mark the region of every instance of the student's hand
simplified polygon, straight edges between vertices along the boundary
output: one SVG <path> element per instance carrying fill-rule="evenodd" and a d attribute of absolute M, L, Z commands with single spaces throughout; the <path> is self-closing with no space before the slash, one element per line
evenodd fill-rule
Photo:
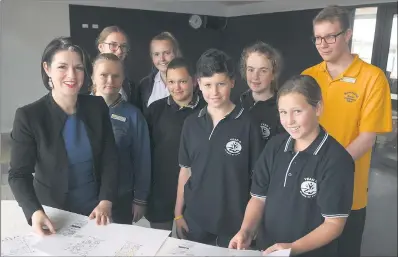
<path fill-rule="evenodd" d="M 287 249 L 291 249 L 292 248 L 292 244 L 290 243 L 279 243 L 275 244 L 266 249 L 263 253 L 263 256 L 267 255 L 275 251 Z"/>
<path fill-rule="evenodd" d="M 134 223 L 139 221 L 145 214 L 146 210 L 146 206 L 135 204 L 134 203 L 132 208 L 133 214 L 133 221 Z"/>
<path fill-rule="evenodd" d="M 100 202 L 92 212 L 89 217 L 89 219 L 96 219 L 97 225 L 107 225 L 109 222 L 110 224 L 111 216 L 112 202 L 105 200 L 101 201 Z"/>
<path fill-rule="evenodd" d="M 252 241 L 252 237 L 249 232 L 242 230 L 240 230 L 231 240 L 229 244 L 228 248 L 233 249 L 244 250 L 249 248 Z"/>
<path fill-rule="evenodd" d="M 32 227 L 34 232 L 41 236 L 48 235 L 56 233 L 56 232 L 52 223 L 48 217 L 44 212 L 43 210 L 38 210 L 34 212 L 31 218 L 32 220 Z M 42 228 L 45 226 L 47 228 Z"/>
<path fill-rule="evenodd" d="M 189 232 L 189 229 L 187 224 L 184 218 L 181 218 L 175 221 L 176 227 L 177 237 L 180 239 L 186 239 L 186 238 L 185 234 Z"/>

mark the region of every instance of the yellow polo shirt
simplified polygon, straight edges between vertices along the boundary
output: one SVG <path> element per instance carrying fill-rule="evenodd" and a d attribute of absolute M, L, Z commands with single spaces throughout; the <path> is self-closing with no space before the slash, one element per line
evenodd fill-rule
<path fill-rule="evenodd" d="M 392 114 L 390 89 L 389 84 L 383 71 L 377 67 L 362 61 L 356 54 L 354 60 L 346 70 L 336 78 L 332 79 L 327 70 L 325 61 L 306 70 L 301 74 L 313 76 L 321 87 L 324 104 L 324 111 L 320 118 L 321 125 L 341 144 L 346 147 L 357 138 L 361 132 L 370 132 L 383 133 L 392 131 Z M 372 149 L 371 149 L 355 162 L 355 175 L 353 205 L 351 209 L 356 210 L 366 207 L 367 203 L 368 180 Z"/>

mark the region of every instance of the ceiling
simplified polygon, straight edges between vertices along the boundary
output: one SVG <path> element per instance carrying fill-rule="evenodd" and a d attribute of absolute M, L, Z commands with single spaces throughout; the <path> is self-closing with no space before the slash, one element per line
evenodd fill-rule
<path fill-rule="evenodd" d="M 37 1 L 49 3 L 69 4 L 98 6 L 124 8 L 160 11 L 182 13 L 230 17 L 268 13 L 281 12 L 299 10 L 323 8 L 330 5 L 352 6 L 391 2 L 396 2 L 396 0 L 274 0 L 252 1 L 229 1 L 175 0 L 94 0 L 35 0 Z"/>

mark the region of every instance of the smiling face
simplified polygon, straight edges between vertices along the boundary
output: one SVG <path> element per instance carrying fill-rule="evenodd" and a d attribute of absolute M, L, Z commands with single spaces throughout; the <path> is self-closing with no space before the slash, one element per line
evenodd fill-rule
<path fill-rule="evenodd" d="M 171 95 L 175 102 L 179 103 L 186 102 L 190 102 L 192 98 L 193 92 L 193 84 L 192 79 L 188 72 L 186 68 L 181 67 L 181 68 L 172 69 L 168 69 L 167 72 L 167 87 Z"/>
<path fill-rule="evenodd" d="M 72 96 L 76 96 L 79 92 L 83 84 L 85 71 L 84 66 L 82 62 L 81 56 L 76 52 L 71 50 L 62 50 L 55 53 L 50 63 L 44 62 L 43 67 L 46 73 L 51 80 L 52 84 L 52 89 L 54 93 L 64 96 L 68 97 Z"/>
<path fill-rule="evenodd" d="M 271 89 L 271 83 L 274 78 L 272 64 L 270 60 L 263 54 L 256 52 L 252 52 L 248 57 L 246 63 L 246 73 L 247 83 L 251 90 L 256 93 L 260 94 L 265 92 Z"/>
<path fill-rule="evenodd" d="M 292 92 L 280 96 L 278 100 L 278 105 L 280 116 L 281 123 L 285 129 L 291 136 L 294 140 L 305 140 L 311 137 L 316 132 L 319 125 L 318 119 L 322 112 L 322 102 L 318 103 L 316 107 L 310 105 L 304 95 L 298 93 Z"/>
<path fill-rule="evenodd" d="M 119 32 L 112 32 L 105 38 L 104 42 L 103 42 L 98 45 L 98 50 L 102 53 L 112 53 L 118 57 L 122 60 L 126 58 L 129 48 L 126 36 L 123 33 Z"/>
<path fill-rule="evenodd" d="M 234 86 L 234 80 L 228 77 L 227 73 L 216 73 L 210 77 L 201 77 L 198 81 L 200 89 L 203 95 L 204 100 L 205 100 L 210 108 L 218 108 L 216 109 L 223 108 L 227 104 L 229 104 L 230 100 L 230 95 L 231 91 Z"/>
<path fill-rule="evenodd" d="M 96 61 L 94 65 L 92 80 L 94 85 L 95 85 L 96 95 L 107 96 L 111 96 L 119 93 L 124 79 L 123 74 L 123 67 L 120 61 L 116 61 L 103 59 L 99 59 L 101 60 Z"/>
<path fill-rule="evenodd" d="M 167 69 L 167 66 L 175 57 L 173 46 L 171 41 L 169 40 L 153 40 L 151 43 L 151 55 L 152 61 L 156 68 L 161 72 L 165 73 Z"/>
<path fill-rule="evenodd" d="M 341 25 L 339 21 L 337 20 L 332 22 L 330 21 L 322 21 L 314 24 L 314 37 L 319 39 L 323 38 L 321 43 L 315 45 L 320 55 L 324 61 L 331 62 L 335 62 L 341 58 L 341 56 L 350 52 L 348 45 L 352 35 L 352 30 L 350 29 L 346 30 L 344 33 Z M 327 43 L 326 40 L 330 41 L 335 43 Z M 337 34 L 342 33 L 339 35 Z"/>

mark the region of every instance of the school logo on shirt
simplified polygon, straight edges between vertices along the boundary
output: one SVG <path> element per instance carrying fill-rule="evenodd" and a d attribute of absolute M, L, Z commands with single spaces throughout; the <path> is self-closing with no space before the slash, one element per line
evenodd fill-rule
<path fill-rule="evenodd" d="M 242 149 L 241 141 L 237 139 L 233 138 L 231 138 L 229 142 L 226 144 L 225 151 L 230 155 L 235 156 L 239 155 Z"/>
<path fill-rule="evenodd" d="M 264 139 L 268 139 L 268 137 L 269 137 L 271 133 L 270 130 L 271 130 L 270 128 L 267 124 L 263 123 L 261 123 L 260 126 L 262 134 L 262 136 Z"/>
<path fill-rule="evenodd" d="M 347 102 L 352 103 L 350 102 L 355 102 L 359 97 L 357 93 L 353 92 L 345 92 L 344 94 L 344 98 Z"/>
<path fill-rule="evenodd" d="M 308 198 L 312 198 L 316 195 L 317 191 L 317 180 L 316 180 L 312 178 L 305 178 L 301 185 L 301 189 L 300 192 L 304 197 Z"/>

